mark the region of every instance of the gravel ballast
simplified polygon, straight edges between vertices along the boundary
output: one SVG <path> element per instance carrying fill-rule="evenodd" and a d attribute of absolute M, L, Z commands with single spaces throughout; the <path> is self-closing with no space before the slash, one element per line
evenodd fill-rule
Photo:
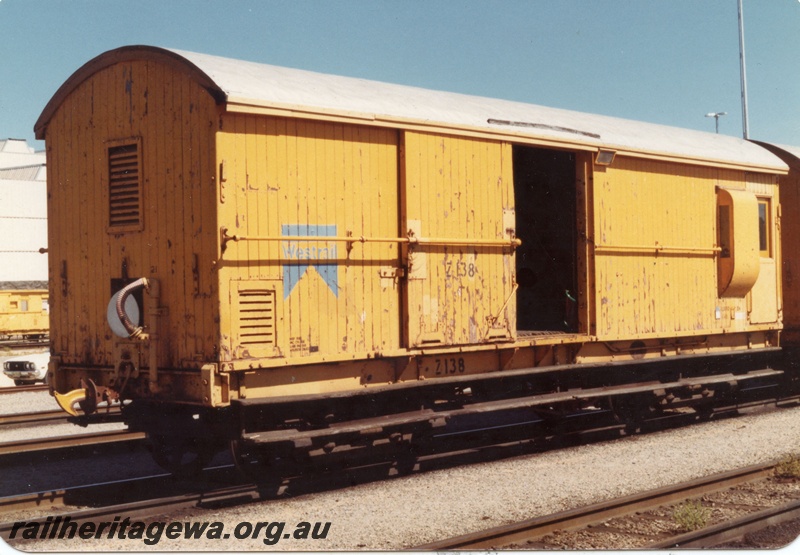
<path fill-rule="evenodd" d="M 32 412 L 41 412 L 58 410 L 59 406 L 53 397 L 46 391 L 34 391 L 4 394 L 0 398 L 0 415 L 18 414 Z"/>
<path fill-rule="evenodd" d="M 195 510 L 162 518 L 166 522 L 221 522 L 229 539 L 167 539 L 165 534 L 155 546 L 145 545 L 142 539 L 100 539 L 59 541 L 24 541 L 14 546 L 27 551 L 54 550 L 60 551 L 167 550 L 201 551 L 250 550 L 393 550 L 404 549 L 452 536 L 548 514 L 708 475 L 764 462 L 800 452 L 800 407 L 694 425 L 684 428 L 485 463 L 467 465 L 293 498 L 268 501 L 220 510 Z M 282 537 L 272 545 L 265 544 L 265 535 L 277 533 L 277 526 L 263 528 L 256 539 L 238 539 L 233 534 L 259 522 L 286 523 L 281 536 L 294 531 L 299 522 L 331 523 L 325 538 L 300 540 Z"/>

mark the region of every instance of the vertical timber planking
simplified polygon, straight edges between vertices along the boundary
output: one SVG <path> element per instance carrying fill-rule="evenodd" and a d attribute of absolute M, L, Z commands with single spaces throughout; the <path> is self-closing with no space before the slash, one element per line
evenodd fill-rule
<path fill-rule="evenodd" d="M 73 362 L 106 364 L 112 355 L 111 335 L 104 320 L 111 279 L 121 277 L 125 259 L 129 278 L 152 276 L 162 281 L 162 301 L 169 309 L 172 325 L 188 326 L 188 333 L 176 333 L 162 327 L 162 337 L 173 337 L 173 350 L 181 359 L 190 358 L 204 347 L 203 331 L 207 329 L 204 319 L 209 299 L 193 298 L 192 252 L 205 252 L 207 269 L 214 255 L 201 245 L 215 244 L 212 224 L 204 224 L 201 216 L 203 200 L 200 174 L 208 170 L 198 166 L 212 137 L 207 118 L 215 111 L 213 99 L 188 77 L 152 61 L 142 60 L 109 65 L 91 76 L 69 95 L 55 114 L 48 128 L 51 201 L 49 205 L 53 230 L 65 230 L 50 232 L 53 288 L 53 333 L 55 348 Z M 144 224 L 142 231 L 108 233 L 108 146 L 120 141 L 138 141 L 141 164 L 141 217 Z M 67 298 L 62 293 L 63 260 L 67 260 Z M 199 143 L 199 133 L 208 137 Z M 69 235 L 77 227 L 78 235 Z"/>
<path fill-rule="evenodd" d="M 291 234 L 316 234 L 376 238 L 397 237 L 397 132 L 339 124 L 247 115 L 224 115 L 224 130 L 218 139 L 220 157 L 226 160 L 226 179 L 236 190 L 234 206 L 220 211 L 220 223 L 241 236 L 278 238 L 291 228 Z M 355 242 L 349 253 L 346 244 L 322 239 L 314 241 L 247 240 L 229 244 L 224 258 L 226 273 L 238 281 L 261 279 L 275 280 L 277 308 L 277 356 L 297 358 L 343 353 L 362 353 L 399 348 L 399 286 L 383 287 L 379 267 L 398 267 L 398 245 Z M 223 318 L 222 326 L 235 325 L 236 316 L 232 293 L 226 301 L 232 313 Z M 235 357 L 237 346 L 230 343 Z"/>
<path fill-rule="evenodd" d="M 710 250 L 717 246 L 716 229 L 716 185 L 743 187 L 741 173 L 694 166 L 678 166 L 672 163 L 618 158 L 612 166 L 595 174 L 596 243 L 600 248 L 596 259 L 598 300 L 598 336 L 643 337 L 675 332 L 695 335 L 719 330 L 726 325 L 723 319 L 716 318 L 717 306 L 725 313 L 733 313 L 738 309 L 725 310 L 738 302 L 717 299 L 716 274 L 717 256 Z"/>
<path fill-rule="evenodd" d="M 407 132 L 405 136 L 405 181 L 406 215 L 408 228 L 418 227 L 421 238 L 496 240 L 509 239 L 503 225 L 504 211 L 509 205 L 508 192 L 512 179 L 503 173 L 511 170 L 509 161 L 506 167 L 502 158 L 510 153 L 510 148 L 499 142 Z M 514 304 L 510 301 L 504 312 L 499 311 L 511 293 L 513 277 L 513 254 L 508 248 L 483 246 L 420 245 L 412 247 L 412 270 L 408 282 L 409 340 L 414 347 L 429 344 L 478 344 L 487 341 L 493 318 L 497 317 L 504 337 L 509 338 L 515 333 L 510 328 L 514 322 L 506 316 Z M 414 260 L 420 260 L 425 269 L 413 268 Z"/>

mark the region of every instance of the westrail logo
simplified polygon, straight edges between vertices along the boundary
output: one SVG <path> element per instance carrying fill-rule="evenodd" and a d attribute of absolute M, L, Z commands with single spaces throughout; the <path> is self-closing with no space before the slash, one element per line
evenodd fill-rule
<path fill-rule="evenodd" d="M 285 262 L 283 267 L 284 299 L 288 298 L 294 288 L 312 266 L 336 297 L 338 297 L 338 277 L 337 246 L 335 242 L 325 242 L 323 237 L 335 237 L 337 233 L 337 225 L 284 224 L 282 228 L 282 236 L 309 237 L 320 237 L 320 241 L 294 241 L 290 240 L 282 242 L 282 252 Z M 319 245 L 324 242 L 324 246 Z"/>

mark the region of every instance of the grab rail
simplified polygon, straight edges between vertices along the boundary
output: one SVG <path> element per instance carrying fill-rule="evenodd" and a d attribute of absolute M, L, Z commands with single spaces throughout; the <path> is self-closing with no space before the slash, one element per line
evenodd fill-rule
<path fill-rule="evenodd" d="M 415 237 L 411 234 L 407 237 L 386 238 L 388 237 L 340 236 L 262 236 L 229 235 L 226 227 L 221 227 L 220 232 L 221 243 L 223 252 L 228 242 L 249 241 L 265 241 L 270 242 L 293 241 L 314 241 L 345 242 L 349 251 L 354 243 L 391 243 L 408 244 L 412 246 L 418 245 L 439 246 L 470 246 L 516 248 L 522 244 L 521 239 L 515 238 L 502 240 L 498 239 L 472 239 Z"/>

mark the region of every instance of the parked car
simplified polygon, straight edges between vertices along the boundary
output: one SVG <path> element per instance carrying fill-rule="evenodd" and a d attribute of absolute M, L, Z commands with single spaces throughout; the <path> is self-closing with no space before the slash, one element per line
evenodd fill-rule
<path fill-rule="evenodd" d="M 48 366 L 50 355 L 46 352 L 42 353 L 33 353 L 9 358 L 3 364 L 3 373 L 8 377 L 14 380 L 15 385 L 28 385 L 38 383 L 36 382 L 46 383 Z"/>

